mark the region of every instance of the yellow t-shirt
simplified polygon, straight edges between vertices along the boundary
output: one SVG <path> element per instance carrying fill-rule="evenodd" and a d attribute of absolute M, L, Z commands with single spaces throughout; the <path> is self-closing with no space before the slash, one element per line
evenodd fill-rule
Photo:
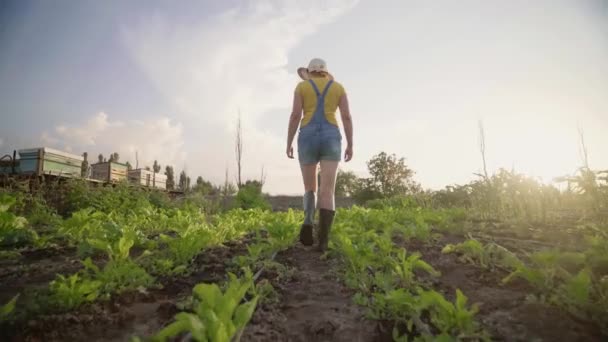
<path fill-rule="evenodd" d="M 296 93 L 302 96 L 303 104 L 303 110 L 304 114 L 300 126 L 303 127 L 307 125 L 312 118 L 317 105 L 317 96 L 313 87 L 309 81 L 301 81 L 296 88 Z M 328 122 L 337 126 L 336 113 L 340 99 L 345 93 L 343 86 L 335 80 L 330 87 L 326 96 L 325 97 L 325 116 Z M 313 82 L 317 85 L 318 91 L 322 94 L 329 80 L 328 78 L 312 78 Z"/>

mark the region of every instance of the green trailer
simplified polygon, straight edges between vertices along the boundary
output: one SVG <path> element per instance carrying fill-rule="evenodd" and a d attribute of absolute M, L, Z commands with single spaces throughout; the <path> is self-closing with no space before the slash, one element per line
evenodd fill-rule
<path fill-rule="evenodd" d="M 19 163 L 19 173 L 23 175 L 34 175 L 38 176 L 47 175 L 67 177 L 80 177 L 81 173 L 82 163 L 84 159 L 83 157 L 66 152 L 46 147 L 23 149 L 18 151 L 20 156 Z"/>
<path fill-rule="evenodd" d="M 8 154 L 4 155 L 5 156 L 0 157 L 0 175 L 14 175 L 19 173 L 19 161 L 16 157 L 16 151 L 13 151 L 13 155 L 12 156 Z"/>

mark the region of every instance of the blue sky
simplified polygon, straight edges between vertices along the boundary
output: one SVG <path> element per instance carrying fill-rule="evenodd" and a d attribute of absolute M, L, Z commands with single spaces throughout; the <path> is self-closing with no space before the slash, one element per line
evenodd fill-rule
<path fill-rule="evenodd" d="M 382 150 L 405 157 L 424 187 L 434 188 L 469 181 L 481 166 L 478 148 L 477 126 L 480 119 L 485 125 L 488 163 L 491 171 L 499 167 L 512 168 L 547 180 L 574 171 L 581 161 L 578 146 L 578 127 L 584 130 L 592 167 L 607 169 L 608 93 L 608 1 L 469 1 L 195 1 L 4 1 L 0 6 L 0 152 L 41 145 L 94 155 L 116 151 L 134 163 L 136 150 L 142 165 L 150 164 L 155 159 L 219 183 L 227 166 L 233 178 L 235 169 L 233 140 L 236 115 L 241 110 L 245 132 L 245 177 L 258 177 L 263 166 L 268 176 L 266 190 L 272 193 L 298 194 L 301 190 L 298 164 L 284 157 L 286 127 L 293 90 L 298 80 L 294 70 L 315 56 L 326 59 L 333 74 L 348 90 L 355 126 L 355 160 L 342 166 L 364 177 L 366 170 L 365 161 Z"/>

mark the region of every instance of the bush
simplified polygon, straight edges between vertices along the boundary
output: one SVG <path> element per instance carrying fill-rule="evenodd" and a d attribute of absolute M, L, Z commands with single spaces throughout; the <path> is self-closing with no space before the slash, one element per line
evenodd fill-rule
<path fill-rule="evenodd" d="M 369 208 L 376 209 L 394 208 L 401 209 L 406 209 L 419 207 L 417 201 L 411 196 L 394 196 L 389 198 L 383 198 L 370 200 L 365 203 L 365 206 Z"/>
<path fill-rule="evenodd" d="M 198 192 L 194 192 L 187 195 L 182 201 L 179 207 L 184 210 L 195 211 L 201 211 L 205 213 L 210 215 L 219 213 L 222 208 L 219 198 L 210 198 L 206 197 L 203 193 Z"/>
<path fill-rule="evenodd" d="M 240 188 L 236 196 L 235 201 L 235 208 L 248 209 L 260 208 L 266 210 L 270 210 L 271 206 L 262 193 L 261 186 L 253 182 L 250 183 L 248 182 Z"/>

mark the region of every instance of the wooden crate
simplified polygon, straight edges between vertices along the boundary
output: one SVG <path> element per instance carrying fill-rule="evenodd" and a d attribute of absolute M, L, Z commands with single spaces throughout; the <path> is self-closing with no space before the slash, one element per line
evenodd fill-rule
<path fill-rule="evenodd" d="M 107 182 L 118 182 L 123 181 L 127 179 L 128 168 L 126 164 L 117 163 L 113 162 L 102 162 L 102 163 L 91 164 L 91 178 Z"/>
<path fill-rule="evenodd" d="M 19 165 L 20 173 L 27 175 L 50 175 L 70 177 L 80 177 L 82 164 L 84 157 L 46 147 L 23 149 L 18 151 L 20 156 Z"/>
<path fill-rule="evenodd" d="M 152 185 L 154 188 L 166 190 L 166 188 L 167 176 L 163 174 L 158 173 L 154 173 L 153 177 L 153 181 Z"/>
<path fill-rule="evenodd" d="M 145 186 L 150 186 L 152 183 L 152 176 L 153 172 L 145 169 L 136 169 L 128 171 L 128 178 L 131 183 L 137 184 Z"/>
<path fill-rule="evenodd" d="M 144 186 L 161 189 L 166 189 L 166 175 L 155 173 L 153 171 L 142 169 L 135 169 L 128 172 L 129 177 L 129 181 L 135 184 L 139 184 Z"/>

